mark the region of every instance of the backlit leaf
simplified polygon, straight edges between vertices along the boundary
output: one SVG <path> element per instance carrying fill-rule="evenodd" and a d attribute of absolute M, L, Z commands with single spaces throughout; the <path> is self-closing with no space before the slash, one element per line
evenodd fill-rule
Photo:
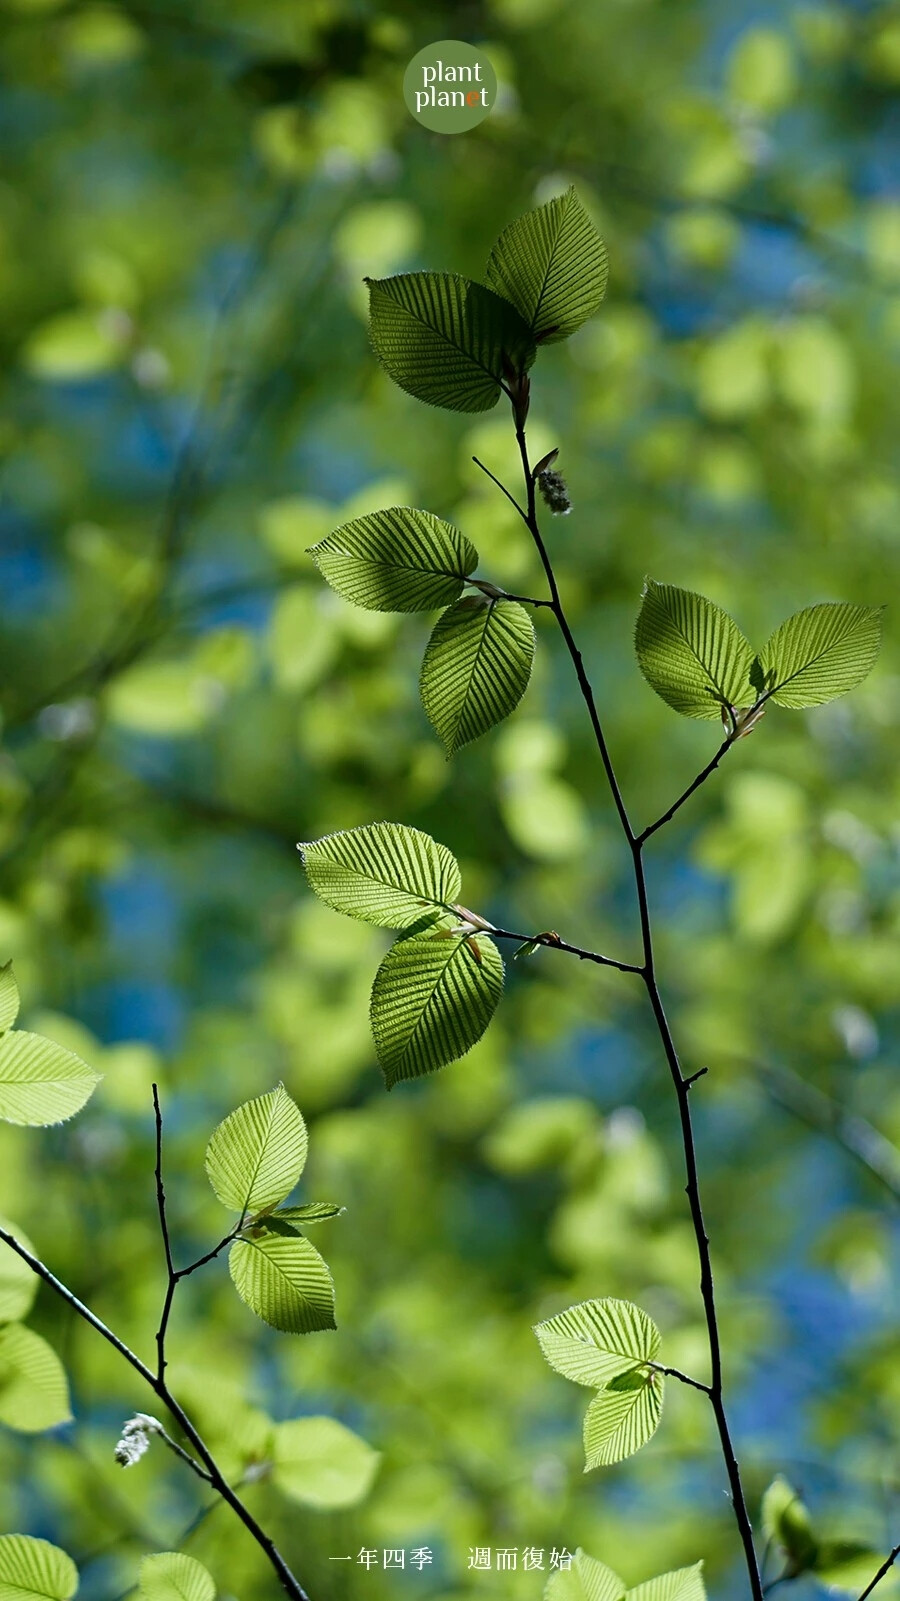
<path fill-rule="evenodd" d="M 215 1601 L 216 1586 L 208 1570 L 197 1560 L 186 1554 L 174 1552 L 163 1552 L 144 1557 L 139 1570 L 139 1595 L 149 1601 Z"/>
<path fill-rule="evenodd" d="M 720 718 L 723 703 L 736 707 L 750 707 L 756 698 L 749 676 L 755 653 L 729 614 L 699 594 L 648 580 L 636 626 L 635 643 L 640 669 L 650 685 L 665 702 L 686 717 L 714 720 Z"/>
<path fill-rule="evenodd" d="M 240 1106 L 216 1128 L 207 1146 L 206 1170 L 214 1191 L 223 1204 L 243 1214 L 252 1214 L 275 1205 L 287 1196 L 299 1179 L 306 1161 L 308 1136 L 302 1115 L 282 1084 L 275 1089 Z"/>
<path fill-rule="evenodd" d="M 880 649 L 882 629 L 882 608 L 839 603 L 824 603 L 801 610 L 785 621 L 772 635 L 760 654 L 759 667 L 767 688 L 772 684 L 771 699 L 784 706 L 798 708 L 823 704 L 857 687 L 871 671 Z"/>
<path fill-rule="evenodd" d="M 301 846 L 302 859 L 311 887 L 326 904 L 343 913 L 381 927 L 404 929 L 438 914 L 444 905 L 455 901 L 461 890 L 459 866 L 449 850 L 418 829 L 391 823 L 377 823 L 338 833 Z"/>
<path fill-rule="evenodd" d="M 379 611 L 412 612 L 432 609 L 453 603 L 460 595 L 464 582 L 478 564 L 478 552 L 456 527 L 425 511 L 394 506 L 348 521 L 309 550 L 324 577 L 333 589 L 358 606 Z"/>
<path fill-rule="evenodd" d="M 525 609 L 515 602 L 467 596 L 442 614 L 434 629 L 423 660 L 420 683 L 423 706 L 450 756 L 511 713 L 519 702 L 530 679 L 535 644 L 534 627 Z"/>
<path fill-rule="evenodd" d="M 366 1497 L 371 1489 L 380 1460 L 380 1454 L 344 1425 L 328 1417 L 313 1416 L 295 1419 L 276 1425 L 273 1438 L 273 1482 L 289 1499 L 320 1510 L 329 1510 L 356 1505 Z"/>
<path fill-rule="evenodd" d="M 526 325 L 511 304 L 493 291 L 452 273 L 415 272 L 379 280 L 367 279 L 370 298 L 370 333 L 375 352 L 394 381 L 407 392 L 432 405 L 463 412 L 477 412 L 490 409 L 500 397 L 501 381 L 513 371 L 525 371 L 534 357 L 534 345 Z"/>
<path fill-rule="evenodd" d="M 464 1055 L 486 1031 L 503 989 L 503 963 L 495 944 L 484 936 L 455 936 L 445 929 L 398 939 L 380 965 L 372 991 L 371 1020 L 377 1055 L 389 1089 L 399 1082 L 429 1073 Z"/>
<path fill-rule="evenodd" d="M 762 1529 L 769 1540 L 776 1542 L 789 1560 L 792 1568 L 799 1572 L 808 1569 L 816 1562 L 819 1546 L 808 1509 L 799 1494 L 783 1475 L 778 1474 L 763 1494 L 761 1506 Z"/>
<path fill-rule="evenodd" d="M 515 305 L 537 341 L 547 343 L 567 338 L 599 309 L 605 294 L 608 275 L 607 251 L 574 189 L 523 215 L 503 231 L 493 248 L 487 264 L 487 281 Z"/>
<path fill-rule="evenodd" d="M 24 1433 L 41 1432 L 71 1420 L 68 1385 L 64 1371 L 55 1353 L 43 1338 L 19 1323 L 12 1323 L 0 1329 L 0 1423 Z"/>
<path fill-rule="evenodd" d="M 537 1325 L 535 1331 L 546 1361 L 558 1372 L 580 1384 L 596 1387 L 605 1386 L 614 1378 L 656 1357 L 660 1344 L 659 1330 L 648 1315 L 630 1302 L 614 1299 L 585 1301 Z"/>
<path fill-rule="evenodd" d="M 78 1589 L 79 1578 L 74 1562 L 64 1551 L 46 1541 L 21 1534 L 0 1534 L 0 1601 L 70 1601 Z"/>
<path fill-rule="evenodd" d="M 100 1078 L 78 1055 L 42 1036 L 18 1030 L 5 1034 L 0 1040 L 0 1119 L 13 1123 L 34 1126 L 44 1126 L 65 1121 L 79 1111 L 89 1098 Z"/>
<path fill-rule="evenodd" d="M 304 1333 L 334 1328 L 334 1289 L 330 1271 L 321 1256 L 305 1238 L 266 1234 L 254 1239 L 241 1238 L 231 1247 L 229 1262 L 231 1276 L 239 1295 L 260 1318 L 274 1328 L 289 1333 Z"/>
<path fill-rule="evenodd" d="M 699 1562 L 694 1565 L 660 1575 L 635 1587 L 628 1591 L 627 1601 L 707 1601 L 703 1575 L 703 1563 Z"/>
<path fill-rule="evenodd" d="M 662 1375 L 657 1373 L 646 1376 L 635 1371 L 622 1375 L 596 1394 L 587 1411 L 584 1422 L 584 1439 L 586 1471 L 598 1466 L 607 1466 L 629 1457 L 642 1447 L 655 1434 L 661 1415 L 664 1385 Z"/>
<path fill-rule="evenodd" d="M 621 1601 L 627 1591 L 624 1582 L 607 1566 L 578 1548 L 568 1569 L 558 1569 L 551 1573 L 544 1590 L 544 1601 Z"/>
<path fill-rule="evenodd" d="M 294 1207 L 284 1208 L 260 1220 L 260 1225 L 270 1231 L 287 1235 L 297 1234 L 311 1224 L 332 1219 L 343 1212 L 344 1208 L 333 1203 L 323 1202 L 311 1202 Z"/>

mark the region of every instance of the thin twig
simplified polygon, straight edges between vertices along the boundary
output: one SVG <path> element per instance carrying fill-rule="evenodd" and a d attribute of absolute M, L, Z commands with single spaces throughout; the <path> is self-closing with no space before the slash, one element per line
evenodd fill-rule
<path fill-rule="evenodd" d="M 477 456 L 473 456 L 472 460 L 498 488 L 515 509 L 524 522 L 529 526 L 529 519 L 526 512 L 507 488 Z"/>
<path fill-rule="evenodd" d="M 563 940 L 552 931 L 531 935 L 519 933 L 486 925 L 485 929 L 492 937 L 514 941 L 524 945 L 540 946 L 545 948 L 558 950 L 576 956 L 579 960 L 587 961 L 615 969 L 621 972 L 643 975 L 642 967 L 615 959 L 571 944 Z"/>
<path fill-rule="evenodd" d="M 676 1379 L 683 1384 L 699 1391 L 709 1397 L 711 1393 L 710 1386 L 693 1378 L 676 1368 L 648 1361 L 646 1365 L 654 1371 Z"/>
<path fill-rule="evenodd" d="M 176 1290 L 179 1282 L 219 1255 L 226 1246 L 233 1242 L 243 1227 L 244 1217 L 237 1224 L 218 1244 L 185 1267 L 175 1269 L 167 1218 L 166 1199 L 162 1169 L 162 1148 L 163 1126 L 158 1086 L 155 1082 L 152 1087 L 156 1140 L 156 1156 L 155 1177 L 158 1214 L 167 1270 L 167 1285 L 156 1338 L 158 1361 L 158 1378 L 162 1382 L 166 1367 L 165 1342 Z"/>
<path fill-rule="evenodd" d="M 900 1556 L 900 1543 L 894 1547 L 871 1580 L 857 1599 L 857 1601 L 867 1601 L 868 1597 L 887 1574 Z"/>
<path fill-rule="evenodd" d="M 640 969 L 677 1097 L 687 1180 L 686 1188 L 700 1266 L 700 1284 L 710 1351 L 711 1378 L 708 1393 L 718 1430 L 734 1513 L 743 1548 L 753 1601 L 762 1601 L 762 1585 L 750 1519 L 724 1402 L 721 1349 L 710 1246 L 703 1216 L 695 1142 L 690 1107 L 690 1081 L 683 1073 L 655 975 L 652 929 L 642 851 L 643 839 L 633 829 L 604 734 L 591 683 L 565 613 L 553 567 L 542 538 L 536 512 L 535 482 L 529 459 L 525 429 L 529 395 L 527 378 L 510 397 L 527 495 L 527 513 L 513 500 L 528 528 L 544 570 L 555 616 L 571 659 L 592 726 L 609 788 L 631 855 L 640 922 L 644 963 Z"/>
<path fill-rule="evenodd" d="M 55 1294 L 113 1348 L 143 1380 L 164 1405 L 200 1459 L 201 1467 L 185 1452 L 182 1458 L 202 1480 L 210 1485 L 233 1510 L 267 1558 L 287 1595 L 294 1601 L 309 1601 L 309 1597 L 273 1542 L 226 1479 L 201 1435 L 163 1379 L 156 1374 L 83 1302 L 8 1230 L 0 1225 L 0 1241 L 8 1245 Z"/>
<path fill-rule="evenodd" d="M 736 740 L 737 734 L 731 731 L 723 741 L 713 757 L 670 807 L 658 818 L 638 835 L 637 842 L 641 846 L 653 835 L 670 821 L 684 804 L 706 781 L 713 773 Z"/>

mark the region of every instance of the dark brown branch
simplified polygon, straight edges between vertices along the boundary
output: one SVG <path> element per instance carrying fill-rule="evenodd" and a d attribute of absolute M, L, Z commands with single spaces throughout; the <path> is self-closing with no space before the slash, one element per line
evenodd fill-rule
<path fill-rule="evenodd" d="M 525 430 L 528 402 L 527 378 L 511 396 L 516 431 L 527 494 L 527 512 L 523 515 L 544 570 L 552 601 L 552 607 L 569 654 L 588 713 L 611 794 L 631 854 L 644 958 L 641 972 L 677 1097 L 687 1180 L 686 1189 L 700 1266 L 700 1285 L 709 1342 L 711 1377 L 708 1393 L 718 1431 L 736 1521 L 743 1549 L 753 1601 L 762 1601 L 762 1582 L 739 1466 L 731 1435 L 724 1400 L 721 1349 L 710 1246 L 702 1208 L 696 1150 L 689 1102 L 692 1079 L 683 1074 L 655 975 L 652 929 L 642 849 L 645 836 L 638 836 L 632 827 L 603 730 L 593 691 L 579 650 L 566 617 L 555 574 L 540 531 L 536 511 L 535 479 L 529 461 Z"/>

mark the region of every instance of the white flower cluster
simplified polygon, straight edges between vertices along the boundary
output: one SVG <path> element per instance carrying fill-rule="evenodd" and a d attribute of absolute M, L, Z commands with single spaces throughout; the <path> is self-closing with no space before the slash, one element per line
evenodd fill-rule
<path fill-rule="evenodd" d="M 162 1426 L 158 1420 L 150 1415 L 139 1413 L 130 1418 L 123 1426 L 121 1437 L 117 1443 L 114 1454 L 116 1462 L 123 1467 L 130 1467 L 136 1464 L 148 1450 L 150 1435 L 163 1432 Z"/>

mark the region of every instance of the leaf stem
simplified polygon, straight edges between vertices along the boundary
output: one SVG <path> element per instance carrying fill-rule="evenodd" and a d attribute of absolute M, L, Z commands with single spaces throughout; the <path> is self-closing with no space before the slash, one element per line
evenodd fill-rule
<path fill-rule="evenodd" d="M 527 513 L 513 501 L 527 525 L 546 577 L 556 618 L 574 668 L 612 797 L 631 856 L 641 932 L 643 964 L 640 970 L 677 1098 L 687 1182 L 686 1189 L 700 1267 L 700 1288 L 708 1334 L 711 1374 L 708 1392 L 718 1432 L 736 1522 L 744 1553 L 752 1600 L 762 1601 L 762 1583 L 738 1461 L 731 1436 L 724 1400 L 721 1347 L 710 1246 L 702 1207 L 697 1157 L 690 1105 L 691 1077 L 684 1076 L 657 982 L 648 894 L 642 851 L 647 834 L 639 835 L 633 829 L 607 744 L 590 680 L 565 612 L 553 567 L 537 520 L 535 482 L 530 465 L 525 431 L 528 397 L 526 388 L 520 397 L 511 396 L 516 435 L 527 493 Z M 696 781 L 671 811 L 672 816 L 683 800 L 699 786 Z M 650 832 L 669 819 L 663 818 Z"/>
<path fill-rule="evenodd" d="M 676 1379 L 683 1384 L 699 1391 L 710 1397 L 710 1386 L 693 1378 L 676 1368 L 649 1361 L 645 1365 L 656 1372 Z"/>
<path fill-rule="evenodd" d="M 497 928 L 489 925 L 485 931 L 495 938 L 509 940 L 528 945 L 536 945 L 574 955 L 580 960 L 587 961 L 615 969 L 621 972 L 643 975 L 643 970 L 641 966 L 624 962 L 568 943 L 551 931 L 530 935 Z"/>

